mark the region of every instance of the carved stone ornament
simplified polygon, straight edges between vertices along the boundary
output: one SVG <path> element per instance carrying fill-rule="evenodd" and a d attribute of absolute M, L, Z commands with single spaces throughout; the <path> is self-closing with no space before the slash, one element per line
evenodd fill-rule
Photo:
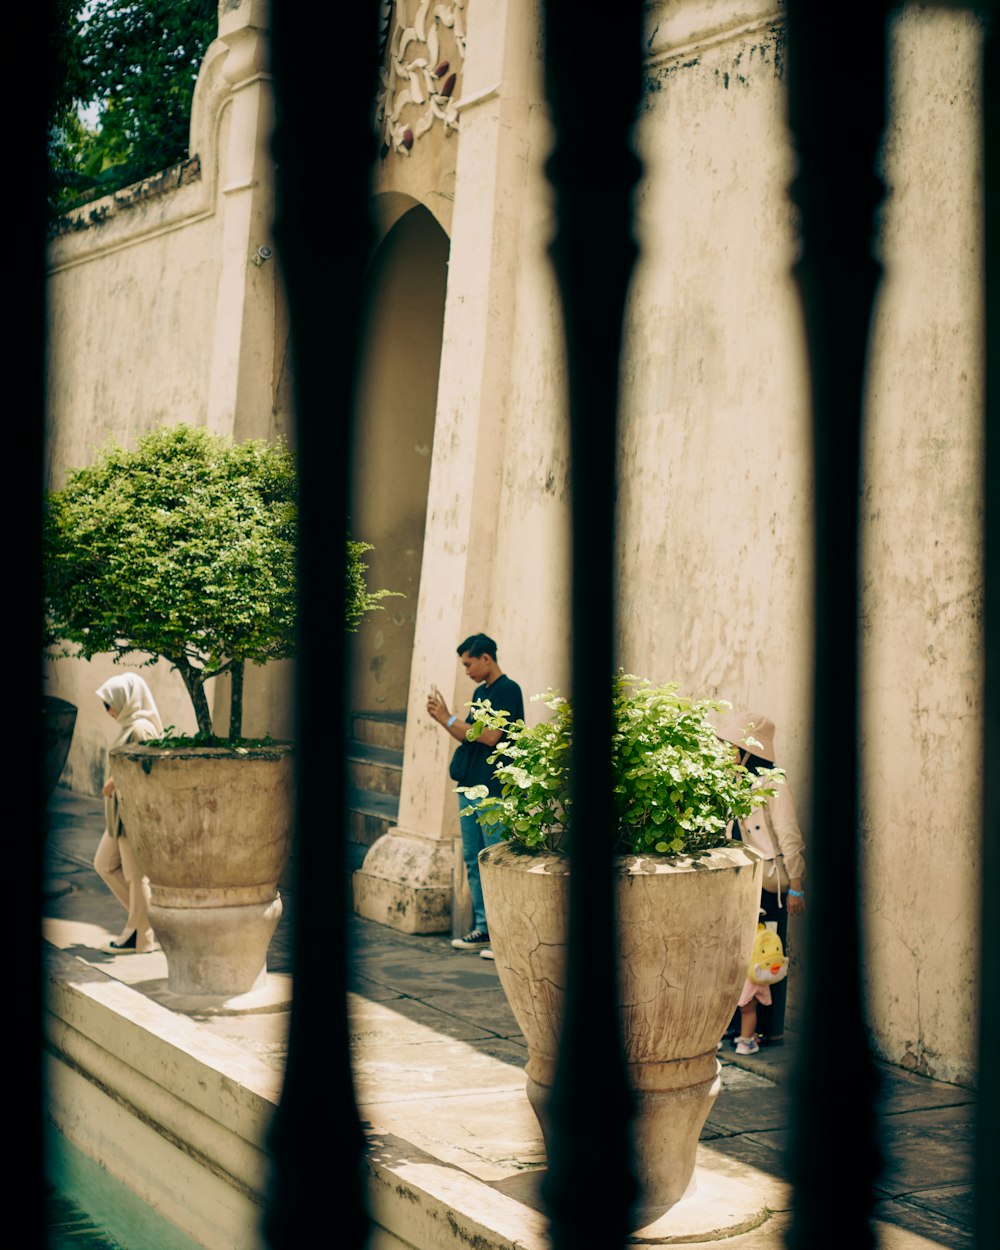
<path fill-rule="evenodd" d="M 467 0 L 452 0 L 436 3 L 431 0 L 383 0 L 383 21 L 388 29 L 387 47 L 384 61 L 380 68 L 375 120 L 382 137 L 381 156 L 386 157 L 390 151 L 409 156 L 415 141 L 440 121 L 446 135 L 458 130 L 459 120 L 455 101 L 465 55 L 465 9 Z"/>

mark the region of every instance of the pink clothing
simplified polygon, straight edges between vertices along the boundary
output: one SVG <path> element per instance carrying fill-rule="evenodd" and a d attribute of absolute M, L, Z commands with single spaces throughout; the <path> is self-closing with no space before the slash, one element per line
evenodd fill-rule
<path fill-rule="evenodd" d="M 770 1006 L 772 1002 L 771 989 L 770 985 L 755 983 L 748 977 L 745 981 L 738 1003 L 740 1007 L 747 1006 L 755 997 L 762 1005 Z"/>

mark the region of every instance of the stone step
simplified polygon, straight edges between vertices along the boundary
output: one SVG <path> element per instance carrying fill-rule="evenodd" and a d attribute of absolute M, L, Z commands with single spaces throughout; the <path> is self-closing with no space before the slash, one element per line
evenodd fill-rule
<path fill-rule="evenodd" d="M 359 711 L 352 714 L 353 736 L 355 740 L 377 746 L 403 751 L 406 715 L 405 711 Z"/>
<path fill-rule="evenodd" d="M 394 795 L 372 792 L 351 787 L 347 793 L 347 840 L 366 849 L 396 824 L 398 813 L 398 798 Z"/>
<path fill-rule="evenodd" d="M 374 792 L 349 786 L 346 795 L 345 826 L 345 866 L 349 875 L 361 868 L 369 847 L 383 835 L 396 825 L 398 813 L 398 799 L 396 795 Z M 294 881 L 293 852 L 278 885 L 284 895 L 290 890 Z M 91 858 L 80 862 L 88 869 L 92 869 Z"/>
<path fill-rule="evenodd" d="M 347 744 L 347 774 L 348 786 L 360 790 L 398 797 L 400 793 L 403 755 L 401 750 L 378 746 L 352 739 Z"/>

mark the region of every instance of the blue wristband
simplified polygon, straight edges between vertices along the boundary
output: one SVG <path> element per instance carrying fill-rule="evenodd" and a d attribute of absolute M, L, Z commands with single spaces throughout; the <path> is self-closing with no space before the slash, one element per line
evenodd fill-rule
<path fill-rule="evenodd" d="M 447 727 L 450 728 L 458 719 L 456 714 L 451 714 L 446 723 Z"/>
<path fill-rule="evenodd" d="M 790 888 L 786 890 L 786 895 L 793 897 L 805 897 L 805 891 Z"/>

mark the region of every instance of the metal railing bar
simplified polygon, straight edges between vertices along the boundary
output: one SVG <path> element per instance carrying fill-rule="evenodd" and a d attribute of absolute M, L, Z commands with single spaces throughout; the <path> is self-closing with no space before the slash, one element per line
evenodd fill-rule
<path fill-rule="evenodd" d="M 293 859 L 293 998 L 283 1092 L 269 1138 L 273 1164 L 263 1230 L 270 1250 L 296 1250 L 314 1242 L 319 1229 L 329 1228 L 338 1246 L 351 1250 L 364 1246 L 370 1229 L 364 1166 L 365 1144 L 354 1091 L 347 1017 L 347 959 L 346 782 L 342 728 L 346 712 L 345 569 L 331 552 L 343 554 L 348 530 L 353 399 L 358 357 L 357 331 L 365 265 L 374 239 L 369 214 L 375 143 L 369 103 L 374 95 L 378 8 L 362 6 L 338 11 L 338 38 L 359 53 L 341 60 L 337 73 L 343 109 L 354 112 L 337 127 L 337 208 L 329 215 L 317 213 L 317 160 L 327 149 L 331 132 L 328 40 L 318 37 L 311 17 L 295 6 L 278 4 L 272 8 L 272 67 L 275 87 L 276 245 L 288 303 L 294 381 L 295 441 L 299 470 L 298 639 L 295 673 L 296 810 Z M 315 695 L 321 673 L 323 697 Z"/>
<path fill-rule="evenodd" d="M 789 0 L 787 58 L 788 116 L 800 163 L 790 194 L 800 210 L 801 255 L 794 268 L 802 305 L 810 369 L 815 493 L 814 568 L 813 787 L 803 1012 L 789 1168 L 795 1194 L 788 1246 L 802 1250 L 824 1243 L 830 1227 L 830 1178 L 836 1171 L 843 1131 L 850 1127 L 851 1184 L 837 1191 L 837 1239 L 859 1250 L 875 1245 L 871 1217 L 881 1160 L 876 1124 L 877 1075 L 867 1034 L 859 892 L 859 554 L 862 415 L 870 322 L 881 269 L 872 252 L 876 213 L 886 189 L 875 172 L 885 119 L 887 15 L 885 5 L 876 2 L 853 13 L 850 89 L 837 88 L 837 107 L 831 107 L 832 83 L 841 83 L 842 59 L 823 8 L 807 0 Z M 829 998 L 820 970 L 835 961 L 845 975 L 838 982 L 837 1080 L 809 1062 L 828 1044 Z M 825 767 L 837 767 L 837 803 L 831 803 L 820 777 Z"/>
<path fill-rule="evenodd" d="M 615 958 L 616 938 L 612 884 L 612 676 L 615 660 L 615 523 L 619 372 L 625 300 L 637 250 L 632 231 L 632 193 L 642 170 L 630 142 L 641 90 L 641 3 L 618 5 L 612 20 L 601 25 L 602 61 L 614 71 L 615 88 L 581 126 L 579 108 L 580 72 L 592 53 L 593 32 L 577 5 L 564 0 L 548 0 L 544 7 L 545 83 L 556 139 L 546 170 L 555 194 L 556 232 L 550 250 L 561 297 L 568 374 L 572 514 L 572 694 L 574 705 L 570 903 L 565 1011 L 557 1071 L 548 1111 L 551 1124 L 549 1167 L 543 1186 L 554 1250 L 576 1250 L 586 1244 L 610 1250 L 625 1243 L 636 1193 L 631 1154 L 632 1099 L 627 1081 L 618 1022 Z M 580 1202 L 580 1194 L 600 1192 L 601 1202 Z"/>

